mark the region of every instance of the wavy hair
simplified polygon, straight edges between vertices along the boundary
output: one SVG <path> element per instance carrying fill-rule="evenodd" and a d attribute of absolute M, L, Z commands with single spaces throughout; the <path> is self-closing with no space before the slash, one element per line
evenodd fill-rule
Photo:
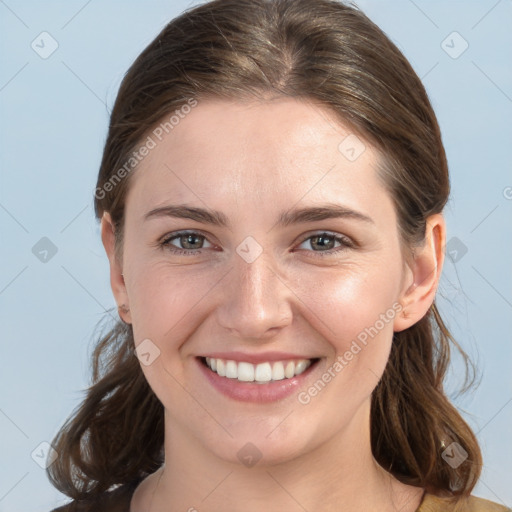
<path fill-rule="evenodd" d="M 113 108 L 98 177 L 94 201 L 97 219 L 108 211 L 114 221 L 118 254 L 121 258 L 125 199 L 135 167 L 127 170 L 126 164 L 154 127 L 192 101 L 208 98 L 263 99 L 266 95 L 310 99 L 329 109 L 339 120 L 376 147 L 383 158 L 378 172 L 396 207 L 402 246 L 409 250 L 424 240 L 427 217 L 443 210 L 450 193 L 448 168 L 438 122 L 424 87 L 404 55 L 377 26 L 356 7 L 334 0 L 214 0 L 189 9 L 171 21 L 135 60 L 123 79 Z M 380 465 L 405 484 L 423 487 L 430 493 L 458 498 L 469 495 L 481 474 L 481 452 L 474 433 L 444 393 L 443 382 L 449 364 L 451 346 L 460 351 L 466 365 L 466 380 L 472 363 L 448 331 L 434 302 L 426 315 L 409 329 L 395 333 L 387 366 L 371 398 L 371 443 L 373 455 Z M 147 383 L 135 354 L 132 327 L 117 321 L 98 342 L 92 355 L 92 382 L 82 401 L 51 442 L 60 456 L 46 470 L 54 487 L 74 499 L 94 499 L 112 487 L 132 483 L 156 471 L 163 464 L 164 408 Z M 453 442 L 460 443 L 469 457 L 455 469 L 442 459 L 443 449 Z"/>

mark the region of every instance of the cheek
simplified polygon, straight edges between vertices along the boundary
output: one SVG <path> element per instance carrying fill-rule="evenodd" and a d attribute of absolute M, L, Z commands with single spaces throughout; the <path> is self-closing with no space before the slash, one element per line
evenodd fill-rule
<path fill-rule="evenodd" d="M 348 421 L 374 390 L 384 372 L 388 360 L 393 338 L 393 321 L 401 308 L 397 301 L 400 275 L 399 269 L 389 265 L 380 266 L 374 265 L 363 272 L 361 268 L 353 272 L 330 272 L 329 277 L 318 282 L 316 286 L 306 281 L 303 285 L 302 297 L 308 297 L 302 312 L 308 323 L 330 344 L 332 351 L 324 364 L 320 380 L 299 391 L 297 401 L 305 407 L 304 411 L 323 418 L 322 431 L 327 433 L 337 429 Z"/>
<path fill-rule="evenodd" d="M 324 273 L 312 273 L 310 278 L 302 276 L 300 280 L 300 287 L 294 287 L 303 304 L 302 314 L 307 320 L 333 347 L 339 353 L 348 350 L 352 341 L 359 338 L 363 344 L 366 335 L 376 337 L 375 329 L 389 337 L 393 324 L 392 320 L 396 314 L 400 275 L 399 266 L 382 262 L 383 264 L 361 265 L 339 269 L 330 269 Z"/>
<path fill-rule="evenodd" d="M 359 337 L 364 338 L 364 332 L 377 324 L 378 331 L 383 330 L 380 320 L 383 314 L 390 317 L 390 310 L 397 300 L 401 275 L 399 265 L 381 257 L 380 262 L 370 261 L 365 264 L 349 264 L 334 268 L 314 267 L 307 269 L 303 266 L 286 273 L 285 284 L 293 293 L 297 300 L 289 306 L 326 339 L 338 352 L 347 350 L 351 340 Z M 131 280 L 128 286 L 131 313 L 136 343 L 145 338 L 165 339 L 167 345 L 185 339 L 183 335 L 207 317 L 218 304 L 213 304 L 213 297 L 232 297 L 232 290 L 221 291 L 223 286 L 233 286 L 233 275 L 223 282 L 222 276 L 225 272 L 220 268 L 209 268 L 194 265 L 170 266 L 165 262 L 137 264 L 135 257 L 131 262 L 130 274 Z"/>
<path fill-rule="evenodd" d="M 397 301 L 401 272 L 400 259 L 394 251 L 385 251 L 370 255 L 332 267 L 301 264 L 288 269 L 281 277 L 292 294 L 288 294 L 289 308 L 293 310 L 295 326 L 300 326 L 301 336 L 311 336 L 319 341 L 318 352 L 333 359 L 350 351 L 356 353 L 358 349 L 354 341 L 363 348 L 349 365 L 366 363 L 377 369 L 385 365 L 392 337 L 393 304 Z M 233 299 L 233 288 L 236 278 L 231 272 L 223 279 L 229 268 L 190 264 L 172 266 L 164 259 L 153 261 L 143 254 L 127 251 L 127 264 L 131 281 L 127 283 L 134 335 L 136 346 L 147 338 L 157 345 L 164 360 L 173 365 L 175 371 L 181 371 L 179 362 L 181 346 L 204 326 L 206 330 L 221 329 L 214 321 L 215 308 L 227 306 L 222 298 Z M 292 337 L 298 333 L 291 324 L 287 327 Z"/>
<path fill-rule="evenodd" d="M 150 365 L 142 363 L 141 368 L 152 390 L 168 409 L 177 410 L 190 410 L 190 396 L 181 383 L 187 382 L 186 369 L 181 356 L 180 347 L 191 337 L 207 316 L 203 313 L 208 296 L 208 292 L 218 280 L 217 274 L 207 279 L 206 274 L 199 275 L 190 269 L 178 271 L 159 264 L 154 266 L 148 265 L 141 271 L 132 272 L 132 285 L 129 291 L 135 345 L 146 343 L 151 354 Z M 205 417 L 200 417 L 200 421 L 205 421 Z M 192 410 L 187 414 L 195 414 Z"/>
<path fill-rule="evenodd" d="M 136 342 L 145 338 L 153 339 L 157 342 L 165 340 L 165 345 L 174 346 L 173 339 L 178 343 L 182 340 L 185 332 L 193 323 L 197 313 L 201 308 L 200 302 L 207 301 L 208 294 L 218 280 L 216 276 L 195 271 L 190 268 L 176 270 L 162 264 L 143 266 L 133 273 L 132 285 L 129 290 L 133 327 Z"/>
<path fill-rule="evenodd" d="M 283 336 L 296 335 L 315 338 L 318 352 L 326 356 L 324 375 L 329 373 L 329 382 L 324 388 L 298 390 L 297 399 L 309 400 L 307 411 L 317 411 L 318 415 L 325 418 L 323 429 L 327 431 L 339 428 L 357 409 L 365 398 L 372 393 L 386 366 L 392 341 L 394 309 L 399 290 L 400 268 L 389 258 L 383 258 L 336 268 L 307 267 L 303 265 L 286 274 L 285 284 L 292 292 L 289 306 L 294 312 L 293 322 L 283 332 Z M 187 340 L 204 341 L 204 337 L 214 330 L 219 337 L 221 327 L 214 322 L 215 308 L 225 305 L 222 298 L 232 296 L 235 276 L 230 273 L 222 279 L 229 268 L 171 267 L 165 262 L 147 263 L 131 267 L 129 292 L 135 341 L 136 345 L 149 338 L 161 352 L 153 365 L 141 366 L 147 380 L 155 393 L 169 410 L 188 410 L 190 397 L 179 383 L 190 382 L 187 367 L 182 358 L 181 347 L 189 347 Z M 198 424 L 205 420 L 198 411 Z M 331 408 L 333 403 L 342 403 L 341 407 Z"/>

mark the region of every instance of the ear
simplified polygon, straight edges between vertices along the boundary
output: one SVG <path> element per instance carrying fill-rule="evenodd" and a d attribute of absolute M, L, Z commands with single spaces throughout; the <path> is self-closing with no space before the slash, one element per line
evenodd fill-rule
<path fill-rule="evenodd" d="M 115 229 L 109 212 L 104 212 L 101 222 L 101 238 L 109 260 L 110 270 L 110 281 L 113 294 L 117 304 L 120 318 L 126 323 L 131 323 L 131 319 L 129 301 L 123 274 L 122 262 L 118 261 L 115 250 Z"/>
<path fill-rule="evenodd" d="M 426 315 L 435 298 L 435 295 L 441 274 L 444 261 L 444 252 L 446 236 L 446 226 L 442 214 L 434 214 L 427 219 L 424 245 L 415 251 L 411 262 L 407 264 L 408 274 L 405 280 L 400 301 L 403 307 L 401 314 L 395 317 L 394 326 L 394 331 L 399 332 L 413 325 Z"/>

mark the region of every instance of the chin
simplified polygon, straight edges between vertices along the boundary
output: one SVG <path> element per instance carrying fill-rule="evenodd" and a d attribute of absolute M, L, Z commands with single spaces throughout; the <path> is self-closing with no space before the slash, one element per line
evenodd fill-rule
<path fill-rule="evenodd" d="M 316 445 L 322 444 L 322 440 L 317 435 L 318 428 L 311 426 L 310 432 L 305 428 L 292 425 L 288 419 L 283 422 L 288 413 L 283 413 L 279 421 L 258 421 L 259 425 L 254 425 L 254 420 L 239 421 L 235 424 L 227 425 L 227 429 L 233 437 L 215 432 L 205 432 L 199 433 L 203 440 L 204 446 L 216 457 L 229 463 L 241 466 L 252 467 L 273 466 L 289 462 L 314 449 Z M 291 413 L 290 419 L 295 414 Z"/>

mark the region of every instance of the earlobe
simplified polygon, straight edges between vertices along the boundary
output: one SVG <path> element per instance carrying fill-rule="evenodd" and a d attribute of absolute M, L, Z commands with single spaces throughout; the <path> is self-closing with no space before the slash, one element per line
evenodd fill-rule
<path fill-rule="evenodd" d="M 394 323 L 394 331 L 398 332 L 409 328 L 426 315 L 434 300 L 444 261 L 444 250 L 446 234 L 445 220 L 441 214 L 434 214 L 427 219 L 424 245 L 416 250 L 410 267 L 412 282 L 407 283 L 407 287 L 403 292 L 400 302 L 403 308 L 401 314 L 396 317 Z"/>
<path fill-rule="evenodd" d="M 116 244 L 115 229 L 109 212 L 104 212 L 101 221 L 101 234 L 102 242 L 109 260 L 110 272 L 110 280 L 112 291 L 118 307 L 119 316 L 124 323 L 131 323 L 131 319 L 128 296 L 123 273 L 122 262 L 119 261 L 116 252 Z"/>

